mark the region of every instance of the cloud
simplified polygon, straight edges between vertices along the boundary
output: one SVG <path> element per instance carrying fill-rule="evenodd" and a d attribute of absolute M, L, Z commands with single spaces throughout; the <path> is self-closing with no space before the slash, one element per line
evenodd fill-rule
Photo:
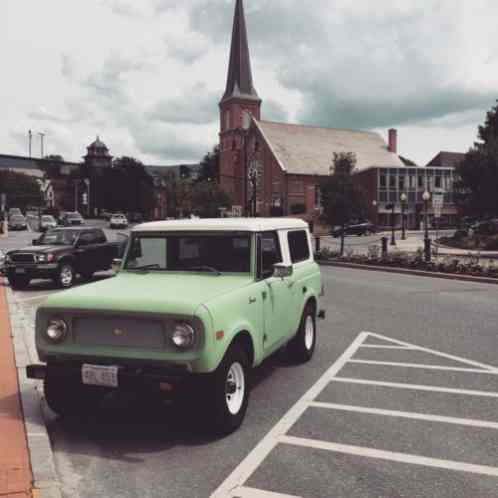
<path fill-rule="evenodd" d="M 268 100 L 264 102 L 262 109 L 262 119 L 270 121 L 281 122 L 289 122 L 289 114 L 283 105 L 278 102 L 272 100 Z"/>
<path fill-rule="evenodd" d="M 137 6 L 140 2 L 132 2 L 132 0 L 100 0 L 100 2 L 103 6 L 108 8 L 115 14 L 121 16 L 133 18 L 139 17 L 144 15 L 144 11 Z M 146 6 L 146 2 L 141 2 L 141 6 Z"/>
<path fill-rule="evenodd" d="M 217 103 L 219 99 L 218 93 L 209 91 L 203 83 L 199 83 L 182 94 L 183 95 L 162 99 L 146 114 L 148 118 L 166 123 L 179 123 L 202 124 L 211 123 L 217 120 L 218 114 Z"/>
<path fill-rule="evenodd" d="M 186 64 L 190 65 L 208 53 L 210 47 L 208 39 L 199 33 L 184 33 L 180 36 L 175 36 L 169 33 L 165 41 L 167 56 L 180 61 Z"/>

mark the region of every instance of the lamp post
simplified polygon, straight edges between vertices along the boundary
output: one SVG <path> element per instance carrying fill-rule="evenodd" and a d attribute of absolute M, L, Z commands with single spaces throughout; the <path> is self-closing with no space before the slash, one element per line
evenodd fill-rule
<path fill-rule="evenodd" d="M 430 262 L 431 258 L 430 242 L 428 230 L 428 203 L 431 197 L 430 193 L 427 190 L 423 192 L 422 198 L 424 202 L 424 254 L 426 262 Z"/>
<path fill-rule="evenodd" d="M 405 213 L 407 197 L 405 193 L 403 192 L 400 197 L 401 202 L 402 222 L 402 233 L 401 240 L 406 240 L 406 226 Z"/>

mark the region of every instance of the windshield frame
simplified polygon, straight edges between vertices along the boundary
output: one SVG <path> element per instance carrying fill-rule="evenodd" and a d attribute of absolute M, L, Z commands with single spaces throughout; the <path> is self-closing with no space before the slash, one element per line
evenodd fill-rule
<path fill-rule="evenodd" d="M 68 229 L 54 228 L 56 229 L 49 230 L 42 234 L 42 235 L 38 240 L 39 245 L 61 246 L 72 246 L 76 243 L 80 236 L 82 232 L 81 230 L 72 229 Z M 74 238 L 72 243 L 66 243 L 48 242 L 44 240 L 47 236 L 49 236 L 54 233 L 73 233 L 77 236 Z"/>
<path fill-rule="evenodd" d="M 167 274 L 187 274 L 198 275 L 223 276 L 227 275 L 248 276 L 254 277 L 255 259 L 255 234 L 251 231 L 232 231 L 220 230 L 216 231 L 210 230 L 188 231 L 175 231 L 161 231 L 131 232 L 123 257 L 122 270 L 126 272 L 137 273 L 150 272 L 148 271 Z M 219 270 L 219 273 L 199 270 L 200 271 L 172 269 L 174 270 L 150 268 L 145 269 L 127 267 L 129 253 L 136 238 L 156 238 L 176 236 L 194 237 L 197 236 L 229 236 L 227 235 L 238 236 L 246 236 L 249 240 L 249 247 L 250 255 L 249 268 L 247 272 L 236 272 Z"/>

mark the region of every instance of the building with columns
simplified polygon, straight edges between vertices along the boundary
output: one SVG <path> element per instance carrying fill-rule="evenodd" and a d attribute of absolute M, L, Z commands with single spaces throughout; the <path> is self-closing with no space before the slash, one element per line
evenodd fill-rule
<path fill-rule="evenodd" d="M 396 129 L 388 129 L 388 143 L 376 132 L 308 126 L 264 121 L 264 103 L 255 88 L 253 81 L 243 0 L 236 0 L 226 87 L 219 105 L 220 115 L 220 185 L 232 198 L 232 216 L 254 213 L 260 216 L 280 216 L 297 215 L 310 221 L 318 219 L 320 212 L 319 178 L 330 174 L 334 153 L 351 152 L 356 156 L 355 180 L 365 188 L 370 220 L 380 225 L 401 224 L 401 212 L 405 210 L 409 227 L 418 227 L 423 214 L 422 194 L 425 190 L 443 193 L 445 203 L 443 211 L 448 221 L 456 216 L 452 193 L 453 167 L 432 164 L 424 167 L 406 165 L 398 155 L 398 138 Z M 402 208 L 401 201 L 403 192 L 408 199 Z M 388 205 L 395 203 L 394 219 Z"/>

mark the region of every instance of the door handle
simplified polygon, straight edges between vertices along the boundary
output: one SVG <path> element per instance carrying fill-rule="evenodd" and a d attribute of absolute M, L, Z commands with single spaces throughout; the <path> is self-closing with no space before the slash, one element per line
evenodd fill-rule
<path fill-rule="evenodd" d="M 256 298 L 254 297 L 250 297 L 249 300 L 249 304 L 252 304 L 256 302 Z"/>

